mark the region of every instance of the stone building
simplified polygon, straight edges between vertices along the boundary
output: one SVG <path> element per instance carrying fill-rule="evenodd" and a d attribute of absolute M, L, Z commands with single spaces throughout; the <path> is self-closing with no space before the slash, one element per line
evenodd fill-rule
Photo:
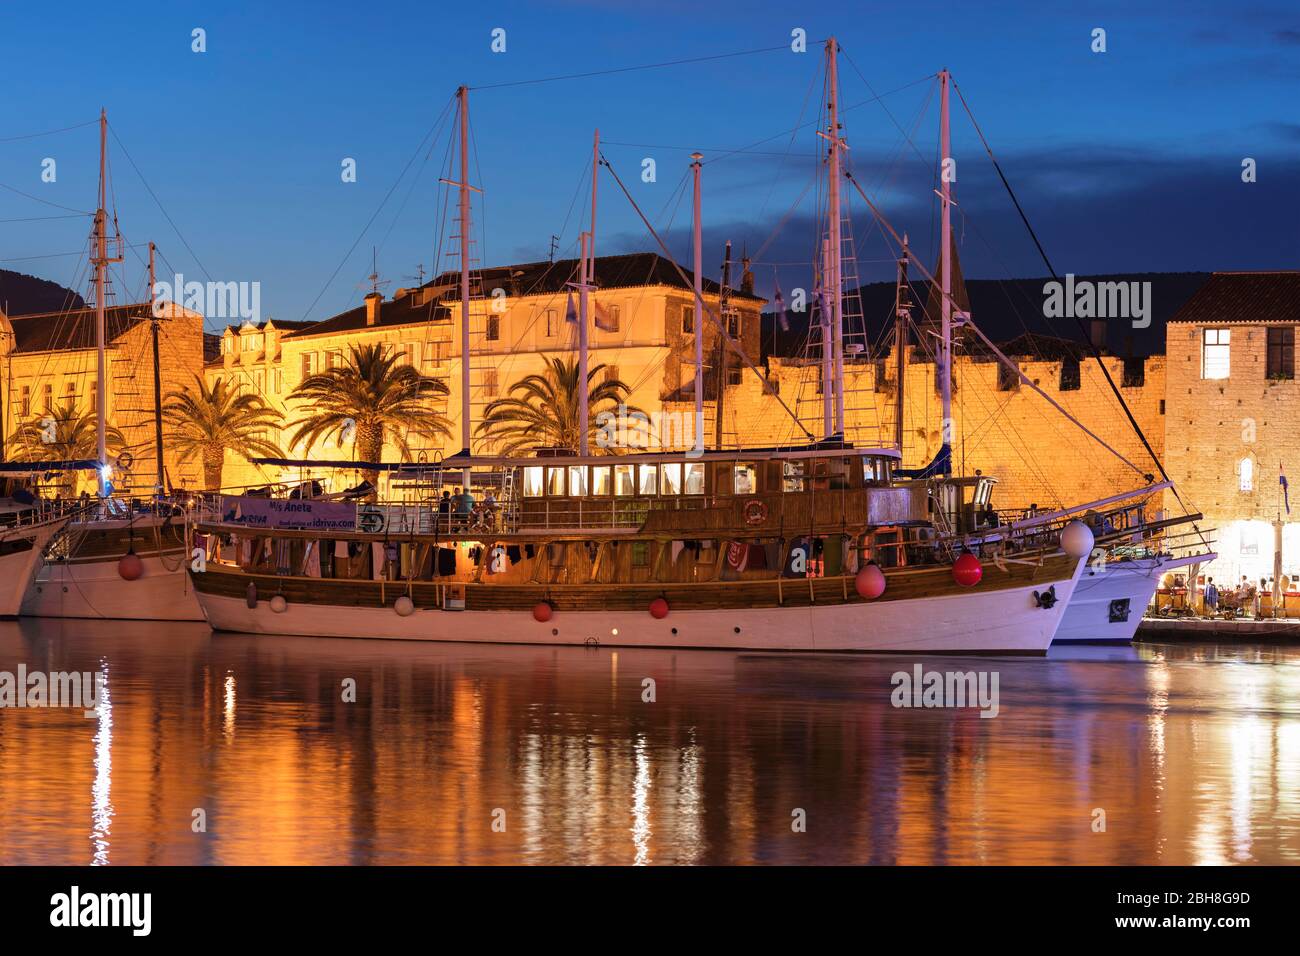
<path fill-rule="evenodd" d="M 78 414 L 93 412 L 98 406 L 96 314 L 92 307 L 19 316 L 0 315 L 0 385 L 5 458 L 10 454 L 14 431 L 24 423 L 41 421 L 49 409 L 71 405 Z M 126 457 L 113 479 L 118 491 L 152 494 L 156 481 L 153 357 L 149 303 L 108 307 L 105 317 L 106 342 L 107 422 L 124 433 Z M 163 394 L 190 384 L 203 364 L 203 315 L 168 303 L 160 320 L 159 370 Z M 164 465 L 168 482 L 177 486 L 199 487 L 201 466 L 193 462 L 183 465 L 168 450 L 164 431 Z M 93 474 L 84 479 L 93 486 Z"/>
<path fill-rule="evenodd" d="M 398 289 L 390 300 L 372 292 L 361 306 L 316 323 L 284 323 L 270 319 L 260 327 L 226 328 L 219 355 L 203 369 L 209 383 L 223 376 L 260 393 L 292 423 L 301 411 L 289 395 L 306 376 L 344 361 L 351 347 L 375 342 L 397 350 L 424 375 L 441 380 L 449 390 L 440 408 L 452 419 L 452 437 L 442 443 L 412 440 L 413 454 L 450 456 L 460 450 L 461 375 L 459 273 L 445 273 L 414 289 Z M 604 364 L 603 376 L 616 377 L 631 387 L 628 404 L 649 412 L 659 411 L 667 397 L 694 389 L 693 292 L 671 262 L 653 253 L 597 257 L 589 320 L 590 367 Z M 571 304 L 576 316 L 577 295 L 570 286 L 576 280 L 577 259 L 493 267 L 473 273 L 471 289 L 471 415 L 478 422 L 489 402 L 506 394 L 512 383 L 544 369 L 547 358 L 575 356 L 576 321 L 567 321 Z M 743 285 L 730 293 L 727 314 L 731 330 L 754 360 L 759 356 L 759 313 L 765 301 Z M 300 470 L 254 467 L 232 453 L 227 455 L 224 480 L 229 487 L 300 478 Z M 289 456 L 339 460 L 354 457 L 350 446 L 284 449 Z M 703 345 L 712 365 L 717 354 L 718 333 L 706 316 Z M 718 284 L 705 279 L 704 297 L 717 315 L 720 307 Z M 476 439 L 472 449 L 477 453 L 493 450 Z M 397 460 L 395 448 L 385 448 L 385 460 Z M 734 365 L 728 378 L 740 379 Z M 717 388 L 710 377 L 705 390 Z"/>
<path fill-rule="evenodd" d="M 1288 496 L 1279 479 L 1300 477 L 1300 390 L 1295 377 L 1295 339 L 1300 320 L 1300 271 L 1215 273 L 1169 323 L 1167 330 L 1167 366 L 1166 466 L 1185 499 L 1206 516 L 1205 527 L 1215 529 L 1219 559 L 1204 570 L 1220 585 L 1237 583 L 1244 576 L 1255 583 L 1274 575 L 1276 551 L 1280 543 L 1282 573 L 1293 582 L 1300 576 L 1300 499 L 1289 502 L 1297 508 L 1294 518 L 1288 511 Z"/>

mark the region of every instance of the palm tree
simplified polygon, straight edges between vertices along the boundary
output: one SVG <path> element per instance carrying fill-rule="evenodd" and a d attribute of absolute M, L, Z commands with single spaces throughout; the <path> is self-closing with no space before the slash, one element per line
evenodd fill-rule
<path fill-rule="evenodd" d="M 20 425 L 14 433 L 15 459 L 23 461 L 60 461 L 98 459 L 97 414 L 91 411 L 78 414 L 74 400 L 68 400 L 64 404 L 47 409 L 45 414 Z M 105 426 L 106 451 L 116 453 L 125 447 L 126 442 L 120 430 L 110 424 Z"/>
<path fill-rule="evenodd" d="M 195 375 L 195 387 L 168 393 L 163 410 L 164 419 L 175 429 L 169 441 L 183 464 L 201 455 L 206 491 L 220 491 L 225 453 L 230 450 L 251 461 L 253 456 L 279 457 L 283 454 L 277 443 L 263 436 L 267 430 L 280 427 L 282 415 L 258 395 L 230 388 L 225 378 L 217 378 L 210 390 L 200 375 Z"/>
<path fill-rule="evenodd" d="M 568 449 L 576 452 L 580 446 L 580 413 L 579 371 L 577 359 L 548 358 L 544 373 L 529 375 L 511 385 L 507 396 L 495 400 L 487 406 L 477 432 L 499 447 L 502 454 L 513 455 L 550 447 Z M 631 427 L 636 427 L 633 415 L 645 416 L 639 409 L 624 405 L 631 388 L 619 379 L 606 378 L 593 385 L 593 381 L 607 366 L 598 363 L 588 370 L 588 437 L 592 444 L 600 445 L 598 419 L 604 413 L 620 414 Z"/>
<path fill-rule="evenodd" d="M 403 459 L 410 460 L 409 437 L 414 435 L 433 440 L 451 435 L 447 418 L 431 406 L 429 399 L 449 394 L 444 382 L 421 375 L 414 367 L 398 362 L 406 353 L 376 344 L 352 346 L 346 362 L 304 379 L 289 397 L 303 403 L 303 414 L 292 424 L 298 426 L 290 440 L 291 447 L 301 443 L 308 449 L 317 442 L 337 436 L 340 443 L 353 436 L 358 461 L 370 463 L 380 462 L 386 442 L 394 443 Z M 374 485 L 378 484 L 378 469 L 362 469 L 363 476 Z"/>

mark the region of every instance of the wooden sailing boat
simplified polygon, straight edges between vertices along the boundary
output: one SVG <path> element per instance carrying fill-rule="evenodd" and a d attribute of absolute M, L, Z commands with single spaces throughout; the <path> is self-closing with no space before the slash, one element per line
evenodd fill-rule
<path fill-rule="evenodd" d="M 106 203 L 106 114 L 101 110 L 99 203 L 95 218 L 94 257 L 96 296 L 97 393 L 100 397 L 97 415 L 97 459 L 94 465 L 98 477 L 99 499 L 94 508 L 70 523 L 63 534 L 42 546 L 43 560 L 22 598 L 21 613 L 28 616 L 155 620 L 202 620 L 202 614 L 183 570 L 188 556 L 188 530 L 183 510 L 164 497 L 157 309 L 152 308 L 154 292 L 154 245 L 150 243 L 149 275 L 152 329 L 156 453 L 158 464 L 157 489 L 152 503 L 143 508 L 110 497 L 109 477 L 111 469 L 106 446 L 106 412 L 109 396 L 106 372 L 105 296 L 108 264 L 122 259 L 109 254 Z"/>
<path fill-rule="evenodd" d="M 1034 559 L 981 568 L 951 549 L 933 520 L 926 483 L 896 481 L 897 449 L 852 447 L 837 434 L 804 445 L 704 452 L 702 322 L 723 323 L 705 306 L 701 286 L 700 156 L 694 155 L 696 447 L 686 451 L 592 456 L 583 427 L 577 452 L 530 458 L 475 457 L 470 451 L 469 366 L 469 187 L 467 168 L 468 91 L 458 92 L 461 152 L 459 220 L 461 271 L 462 453 L 434 466 L 363 464 L 425 479 L 435 498 L 449 472 L 464 487 L 492 491 L 501 505 L 467 518 L 439 512 L 431 501 L 368 506 L 334 501 L 226 498 L 195 522 L 205 559 L 189 572 L 204 613 L 213 629 L 256 633 L 343 637 L 779 650 L 1043 654 L 1052 640 L 1092 542 L 1082 524 L 1062 548 L 1043 549 Z M 594 230 L 585 237 L 577 284 L 580 292 L 579 382 L 587 381 L 586 300 L 594 272 Z M 837 184 L 839 148 L 831 148 Z M 601 161 L 597 139 L 593 179 Z"/>
<path fill-rule="evenodd" d="M 1094 534 L 1093 551 L 1070 599 L 1055 643 L 1130 643 L 1163 575 L 1172 570 L 1211 561 L 1216 557 L 1204 535 L 1195 526 L 1199 513 L 1166 518 L 1161 510 L 1148 508 L 1150 499 L 1174 485 L 1167 479 L 1138 489 L 1005 525 L 982 523 L 981 516 L 993 514 L 991 495 L 995 481 L 992 477 L 952 478 L 952 454 L 946 431 L 934 461 L 919 473 L 932 482 L 935 497 L 951 546 L 1000 560 L 1009 552 L 1021 559 L 1035 551 L 1055 546 L 1068 522 L 1083 517 Z M 941 255 L 938 278 L 931 276 L 931 302 L 939 301 L 941 350 L 938 359 L 944 423 L 951 421 L 951 385 L 953 290 L 956 257 L 950 223 L 951 181 L 941 174 Z M 901 450 L 907 331 L 911 318 L 907 272 L 909 250 L 904 236 L 897 283 L 894 342 L 897 351 L 896 442 Z M 1087 429 L 1025 376 L 964 314 L 961 320 L 1021 382 L 1038 392 L 1069 420 L 1089 434 Z M 939 73 L 940 93 L 941 157 L 951 159 L 949 93 L 951 79 L 946 69 Z M 1192 523 L 1194 531 L 1170 537 L 1170 529 Z M 1124 406 L 1124 398 L 1116 389 L 1115 398 Z M 1153 449 L 1150 455 L 1163 473 Z M 1142 471 L 1124 459 L 1136 473 Z"/>
<path fill-rule="evenodd" d="M 21 487 L 22 480 L 36 477 L 50 470 L 60 471 L 85 465 L 79 462 L 0 462 L 0 619 L 18 616 L 23 598 L 39 567 L 44 550 L 65 528 L 75 512 L 60 505 L 35 499 Z"/>

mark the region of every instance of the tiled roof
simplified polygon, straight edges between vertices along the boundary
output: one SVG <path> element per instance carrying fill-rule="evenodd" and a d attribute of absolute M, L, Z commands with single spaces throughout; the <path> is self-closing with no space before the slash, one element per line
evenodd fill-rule
<path fill-rule="evenodd" d="M 545 261 L 486 268 L 472 273 L 471 295 L 489 295 L 494 288 L 503 288 L 509 296 L 558 294 L 567 291 L 567 283 L 577 280 L 578 259 L 563 259 L 553 262 Z M 653 252 L 596 257 L 595 284 L 598 289 L 634 288 L 650 285 L 660 285 L 690 290 L 694 275 L 687 269 L 685 283 L 670 261 Z M 448 272 L 435 277 L 423 286 L 382 302 L 377 328 L 398 326 L 454 318 L 444 302 L 458 300 L 460 273 Z M 286 338 L 301 338 L 367 328 L 365 304 L 290 333 Z M 731 298 L 763 303 L 763 298 L 735 290 L 730 293 Z M 719 293 L 719 284 L 705 277 L 702 286 L 704 293 Z"/>
<path fill-rule="evenodd" d="M 689 290 L 693 281 L 693 271 L 684 268 L 685 282 L 671 261 L 655 253 L 634 253 L 625 255 L 596 256 L 595 285 L 600 289 L 630 288 L 651 285 L 660 285 Z M 576 280 L 579 259 L 562 259 L 554 262 L 545 261 L 487 268 L 476 274 L 482 276 L 482 287 L 488 290 L 499 287 L 506 289 L 508 295 L 548 294 L 565 291 L 567 283 Z M 451 272 L 435 277 L 428 285 L 436 287 L 452 286 L 450 297 L 458 296 L 459 273 Z M 702 283 L 703 292 L 715 294 L 719 293 L 719 283 L 706 277 Z M 760 297 L 733 289 L 730 294 L 733 299 L 763 301 Z"/>
<path fill-rule="evenodd" d="M 10 317 L 15 337 L 15 352 L 23 353 L 96 348 L 96 312 L 92 307 L 72 310 Z M 148 318 L 149 303 L 110 306 L 105 313 L 106 344 L 111 342 Z"/>
<path fill-rule="evenodd" d="M 1180 323 L 1258 323 L 1266 321 L 1287 321 L 1300 322 L 1300 271 L 1272 271 L 1268 272 L 1215 272 L 1169 321 Z"/>
<path fill-rule="evenodd" d="M 396 299 L 382 301 L 378 321 L 374 328 L 382 328 L 414 324 L 449 318 L 450 314 L 444 306 L 407 294 Z M 319 322 L 309 323 L 285 323 L 295 325 L 294 329 L 285 335 L 285 339 L 322 335 L 367 328 L 366 306 L 363 305 Z M 281 327 L 277 320 L 276 326 Z"/>

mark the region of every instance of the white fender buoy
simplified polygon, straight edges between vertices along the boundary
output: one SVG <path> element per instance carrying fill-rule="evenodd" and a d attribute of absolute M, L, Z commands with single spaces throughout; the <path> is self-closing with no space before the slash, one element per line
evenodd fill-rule
<path fill-rule="evenodd" d="M 394 610 L 400 616 L 405 617 L 411 615 L 415 609 L 412 599 L 406 595 L 401 595 L 396 600 L 394 604 Z"/>
<path fill-rule="evenodd" d="M 1076 520 L 1068 523 L 1061 534 L 1061 547 L 1070 557 L 1078 559 L 1083 558 L 1091 554 L 1095 540 L 1092 530 L 1082 522 Z"/>
<path fill-rule="evenodd" d="M 276 594 L 270 600 L 269 605 L 271 610 L 276 613 L 284 613 L 288 607 L 287 599 L 282 594 Z"/>

